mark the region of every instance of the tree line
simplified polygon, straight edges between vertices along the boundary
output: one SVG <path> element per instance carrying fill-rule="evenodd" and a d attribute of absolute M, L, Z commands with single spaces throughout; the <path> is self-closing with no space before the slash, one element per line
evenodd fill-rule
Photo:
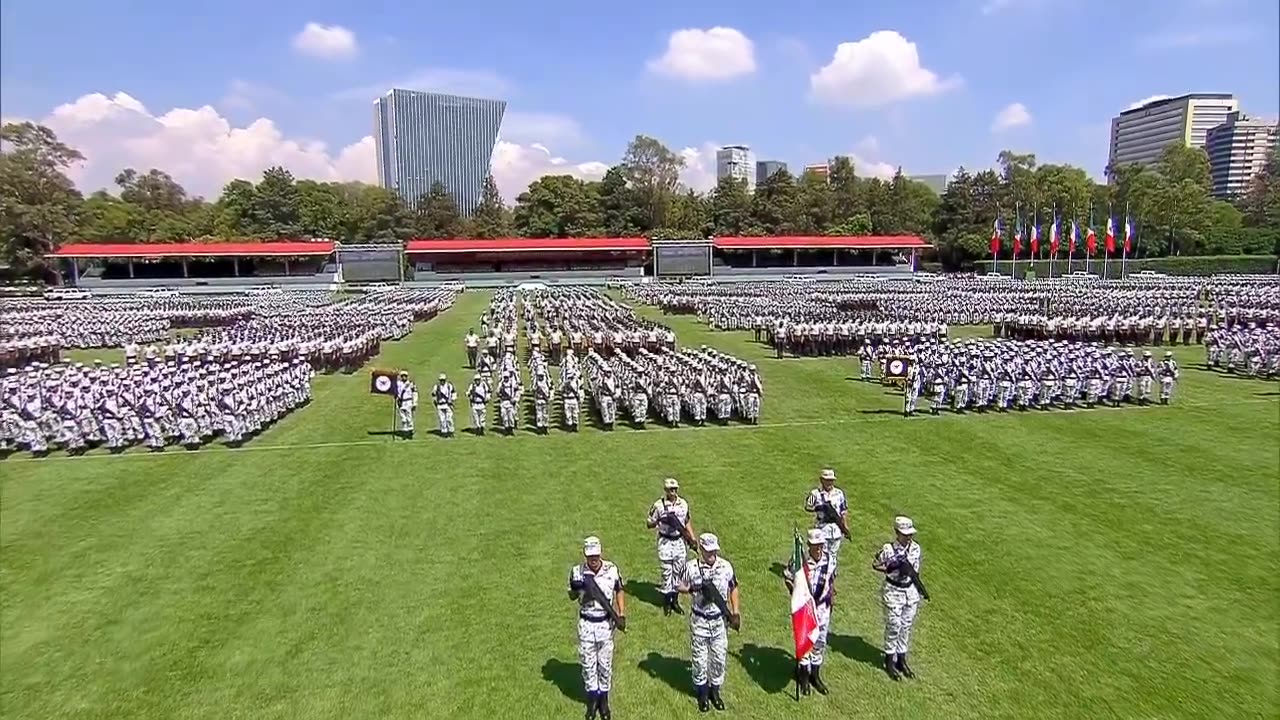
<path fill-rule="evenodd" d="M 1122 222 L 1126 211 L 1137 229 L 1134 256 L 1261 253 L 1280 251 L 1280 160 L 1274 152 L 1246 195 L 1231 202 L 1211 199 L 1208 159 L 1202 150 L 1172 145 L 1154 167 L 1118 167 L 1113 184 L 1095 184 L 1081 167 L 1037 163 L 1034 155 L 1002 151 L 995 167 L 975 172 L 960 167 L 941 196 L 899 171 L 888 180 L 860 177 L 848 156 L 831 158 L 826 177 L 810 172 L 797 177 L 782 169 L 749 192 L 745 183 L 725 178 L 706 194 L 680 185 L 684 159 L 654 138 L 638 135 L 599 181 L 558 174 L 539 177 L 508 207 L 491 177 L 485 179 L 480 203 L 465 217 L 447 189 L 438 183 L 414 203 L 405 203 L 395 192 L 363 183 L 297 180 L 283 167 L 268 167 L 258 181 L 231 180 L 214 200 L 192 196 L 163 169 L 124 169 L 115 178 L 115 192 L 100 190 L 83 197 L 65 172 L 84 155 L 60 141 L 50 129 L 30 123 L 11 123 L 0 128 L 0 235 L 4 240 L 3 258 L 17 275 L 45 272 L 44 256 L 64 242 L 198 242 L 311 237 L 363 243 L 394 242 L 410 238 L 647 236 L 657 238 L 757 235 L 921 235 L 936 246 L 937 259 L 950 268 L 964 268 L 990 256 L 990 235 L 997 216 L 1008 229 L 1041 225 L 1041 257 L 1048 256 L 1048 225 L 1057 216 L 1064 230 L 1071 219 L 1100 231 L 1108 212 Z"/>

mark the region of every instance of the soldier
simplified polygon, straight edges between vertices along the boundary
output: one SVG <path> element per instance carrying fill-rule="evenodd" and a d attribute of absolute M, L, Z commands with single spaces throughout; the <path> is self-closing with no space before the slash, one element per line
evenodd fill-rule
<path fill-rule="evenodd" d="M 904 404 L 903 417 L 911 417 L 915 415 L 918 400 L 922 387 L 922 379 L 917 362 L 909 362 L 903 389 Z"/>
<path fill-rule="evenodd" d="M 593 535 L 584 540 L 584 561 L 570 570 L 568 596 L 578 604 L 578 621 L 579 655 L 587 698 L 586 719 L 593 720 L 599 714 L 603 720 L 610 720 L 611 714 L 608 695 L 610 691 L 614 646 L 613 630 L 615 626 L 624 632 L 626 627 L 624 580 L 617 565 L 602 558 L 600 540 Z"/>
<path fill-rule="evenodd" d="M 900 516 L 894 520 L 895 541 L 884 545 L 873 558 L 872 569 L 884 574 L 882 601 L 885 613 L 884 668 L 891 679 L 897 680 L 901 677 L 914 678 L 914 673 L 907 661 L 911 632 L 922 595 L 916 578 L 920 569 L 921 548 L 913 539 L 916 532 L 911 518 Z"/>
<path fill-rule="evenodd" d="M 580 377 L 574 373 L 567 377 L 561 385 L 563 427 L 572 432 L 577 432 L 580 424 L 580 411 L 582 396 L 582 387 Z"/>
<path fill-rule="evenodd" d="M 477 435 L 484 435 L 487 420 L 487 404 L 489 400 L 489 388 L 481 374 L 476 374 L 468 387 L 467 394 L 471 416 L 472 432 Z"/>
<path fill-rule="evenodd" d="M 479 338 L 475 333 L 473 328 L 469 328 L 464 340 L 465 348 L 468 360 L 468 367 L 472 369 L 476 369 L 479 346 Z"/>
<path fill-rule="evenodd" d="M 738 583 L 732 565 L 719 555 L 720 548 L 716 534 L 705 533 L 698 537 L 701 554 L 696 562 L 686 564 L 686 571 L 678 590 L 692 594 L 690 619 L 692 674 L 700 712 L 708 712 L 709 705 L 723 711 L 725 707 L 720 691 L 725 679 L 727 648 L 727 624 L 740 630 L 739 597 Z"/>
<path fill-rule="evenodd" d="M 832 468 L 824 468 L 820 475 L 820 486 L 812 490 L 806 498 L 804 505 L 805 511 L 815 513 L 815 528 L 822 531 L 826 540 L 826 546 L 833 568 L 838 562 L 838 555 L 845 528 L 847 528 L 847 514 L 848 508 L 845 495 L 840 488 L 835 487 L 836 473 Z"/>
<path fill-rule="evenodd" d="M 398 376 L 398 381 L 396 387 L 396 403 L 398 414 L 400 434 L 407 439 L 412 439 L 414 434 L 414 412 L 418 404 L 418 395 L 415 384 L 409 379 L 409 374 L 405 371 L 401 371 Z"/>
<path fill-rule="evenodd" d="M 499 383 L 498 390 L 500 421 L 501 427 L 505 434 L 509 436 L 513 434 L 516 423 L 517 398 L 519 390 L 516 380 L 512 373 L 504 373 Z"/>
<path fill-rule="evenodd" d="M 539 370 L 535 376 L 534 389 L 535 429 L 541 434 L 547 434 L 549 426 L 549 411 L 552 394 L 550 379 L 544 371 Z"/>
<path fill-rule="evenodd" d="M 835 568 L 826 552 L 826 538 L 821 530 L 815 528 L 808 531 L 808 555 L 805 559 L 804 568 L 816 609 L 818 635 L 814 640 L 812 648 L 798 661 L 797 680 L 801 693 L 808 696 L 810 687 L 825 696 L 829 691 L 819 675 L 826 648 L 835 591 Z M 795 578 L 793 570 L 789 568 L 784 571 L 784 581 L 790 594 Z"/>
<path fill-rule="evenodd" d="M 1179 369 L 1171 351 L 1166 351 L 1159 367 L 1160 391 L 1160 405 L 1166 405 L 1170 402 L 1175 382 L 1179 376 Z"/>
<path fill-rule="evenodd" d="M 664 495 L 652 504 L 645 527 L 657 530 L 657 548 L 661 577 L 661 590 L 664 596 L 664 616 L 673 613 L 684 614 L 678 599 L 679 582 L 685 573 L 687 561 L 686 544 L 695 536 L 691 523 L 690 510 L 687 501 L 678 495 L 679 483 L 675 478 L 666 478 L 663 483 Z"/>
<path fill-rule="evenodd" d="M 456 391 L 453 385 L 448 381 L 445 373 L 440 373 L 437 384 L 433 389 L 433 401 L 437 410 L 438 422 L 438 431 L 442 437 L 452 437 L 455 431 L 454 425 L 453 408 L 456 401 Z"/>

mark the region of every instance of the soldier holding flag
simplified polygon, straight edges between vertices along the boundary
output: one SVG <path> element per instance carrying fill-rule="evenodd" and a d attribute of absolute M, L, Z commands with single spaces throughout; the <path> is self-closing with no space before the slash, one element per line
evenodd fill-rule
<path fill-rule="evenodd" d="M 796 673 L 798 692 L 808 696 L 810 688 L 825 696 L 828 690 L 820 674 L 825 652 L 835 592 L 836 569 L 826 551 L 826 535 L 816 527 L 807 532 L 807 551 L 802 553 L 798 534 L 791 566 L 784 571 L 784 581 L 792 599 L 793 629 L 795 636 L 798 663 Z M 796 587 L 796 577 L 801 578 L 803 587 Z"/>

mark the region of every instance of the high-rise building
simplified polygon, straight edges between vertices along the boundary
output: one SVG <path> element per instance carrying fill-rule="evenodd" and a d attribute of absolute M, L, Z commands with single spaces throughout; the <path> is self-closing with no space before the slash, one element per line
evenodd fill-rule
<path fill-rule="evenodd" d="M 1132 164 L 1144 166 L 1154 164 L 1168 145 L 1177 144 L 1199 148 L 1204 147 L 1208 130 L 1225 122 L 1228 114 L 1238 110 L 1238 100 L 1230 93 L 1196 93 L 1152 101 L 1137 107 L 1126 110 L 1112 120 L 1108 169 L 1108 175 L 1113 178 L 1117 169 Z"/>
<path fill-rule="evenodd" d="M 748 146 L 739 145 L 721 146 L 716 154 L 717 168 L 717 181 L 724 178 L 729 177 L 746 182 L 748 190 L 754 189 L 755 183 L 755 164 L 753 155 Z"/>
<path fill-rule="evenodd" d="M 908 176 L 910 180 L 921 183 L 927 186 L 937 194 L 941 196 L 946 190 L 951 178 L 950 174 L 925 174 Z"/>
<path fill-rule="evenodd" d="M 396 190 L 409 204 L 414 204 L 437 182 L 442 183 L 454 197 L 462 214 L 468 216 L 479 202 L 484 181 L 490 170 L 490 162 L 505 109 L 505 101 L 475 98 L 399 89 L 394 89 L 374 102 L 374 133 L 378 175 L 381 187 Z"/>
<path fill-rule="evenodd" d="M 766 160 L 757 162 L 755 168 L 755 181 L 757 185 L 763 184 L 768 178 L 780 171 L 787 170 L 787 164 L 780 161 Z"/>
<path fill-rule="evenodd" d="M 1205 147 L 1210 163 L 1213 196 L 1217 198 L 1228 198 L 1242 195 L 1248 192 L 1252 179 L 1263 170 L 1268 157 L 1280 141 L 1280 124 L 1246 116 L 1243 112 L 1236 111 L 1228 114 L 1225 122 L 1208 131 Z"/>
<path fill-rule="evenodd" d="M 830 169 L 829 163 L 822 163 L 805 165 L 804 174 L 813 173 L 829 181 Z"/>

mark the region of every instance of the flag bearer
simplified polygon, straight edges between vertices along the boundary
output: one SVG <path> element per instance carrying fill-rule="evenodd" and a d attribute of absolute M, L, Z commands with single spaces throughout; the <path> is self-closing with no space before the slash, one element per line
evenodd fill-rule
<path fill-rule="evenodd" d="M 816 609 L 817 635 L 810 650 L 798 662 L 797 675 L 800 691 L 807 696 L 810 688 L 825 696 L 828 690 L 819 672 L 824 659 L 835 591 L 835 567 L 826 553 L 826 537 L 820 529 L 815 528 L 808 531 L 807 555 L 804 559 L 804 568 Z M 784 581 L 790 593 L 794 584 L 795 572 L 789 568 L 784 571 Z"/>
<path fill-rule="evenodd" d="M 418 395 L 415 384 L 409 379 L 409 374 L 405 371 L 401 371 L 398 376 L 398 381 L 396 385 L 396 403 L 398 414 L 400 433 L 408 439 L 412 439 L 414 434 L 414 412 L 418 404 Z"/>

